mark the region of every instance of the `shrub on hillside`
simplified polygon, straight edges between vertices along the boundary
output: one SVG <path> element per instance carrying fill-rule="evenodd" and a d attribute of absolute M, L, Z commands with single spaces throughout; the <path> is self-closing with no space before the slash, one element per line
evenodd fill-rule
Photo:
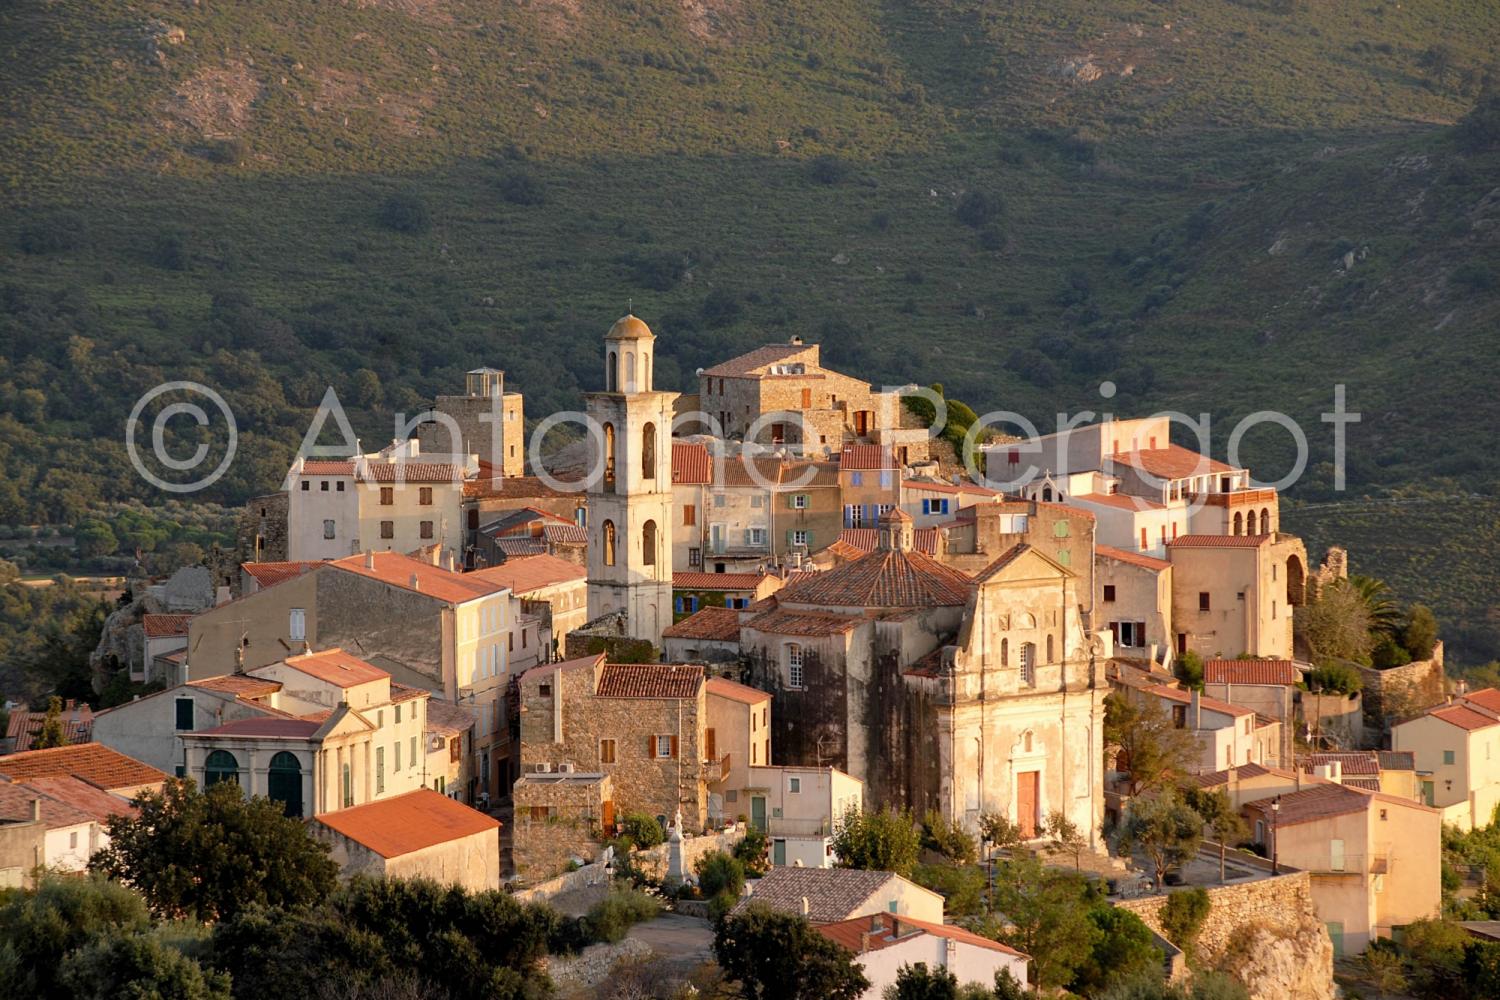
<path fill-rule="evenodd" d="M 646 813 L 635 812 L 626 814 L 621 820 L 625 834 L 637 848 L 648 849 L 659 845 L 665 841 L 665 831 L 656 818 Z"/>
<path fill-rule="evenodd" d="M 532 174 L 522 171 L 517 171 L 506 175 L 499 183 L 500 192 L 505 201 L 512 204 L 523 205 L 538 205 L 546 203 L 546 194 L 544 186 Z"/>
<path fill-rule="evenodd" d="M 813 159 L 808 166 L 808 173 L 810 178 L 820 184 L 833 185 L 840 183 L 848 177 L 851 168 L 846 163 L 834 155 L 822 155 Z"/>
<path fill-rule="evenodd" d="M 389 196 L 384 202 L 380 211 L 380 222 L 387 228 L 397 232 L 412 234 L 424 232 L 430 227 L 431 221 L 428 209 L 424 201 L 417 194 L 410 192 L 399 192 Z"/>
<path fill-rule="evenodd" d="M 1308 673 L 1307 682 L 1310 691 L 1351 695 L 1361 690 L 1363 683 L 1362 676 L 1356 668 L 1343 663 L 1332 663 L 1316 667 Z"/>
<path fill-rule="evenodd" d="M 22 225 L 19 235 L 19 247 L 24 253 L 36 255 L 66 252 L 83 246 L 87 233 L 87 223 L 82 215 L 71 211 L 60 211 L 50 213 Z"/>
<path fill-rule="evenodd" d="M 595 942 L 614 943 L 620 941 L 634 924 L 652 919 L 661 913 L 661 909 L 656 900 L 637 890 L 614 890 L 590 910 L 584 921 L 590 936 Z"/>

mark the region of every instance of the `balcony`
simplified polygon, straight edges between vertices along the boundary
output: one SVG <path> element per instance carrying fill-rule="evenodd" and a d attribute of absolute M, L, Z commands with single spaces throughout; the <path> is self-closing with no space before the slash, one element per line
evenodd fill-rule
<path fill-rule="evenodd" d="M 832 822 L 830 818 L 815 817 L 811 818 L 786 818 L 774 816 L 768 819 L 768 833 L 772 836 L 798 838 L 818 838 L 832 836 Z"/>
<path fill-rule="evenodd" d="M 700 776 L 703 781 L 709 784 L 714 784 L 722 782 L 730 771 L 730 758 L 727 754 L 717 759 L 702 761 L 700 768 Z"/>
<path fill-rule="evenodd" d="M 1239 488 L 1226 492 L 1187 492 L 1183 495 L 1191 502 L 1201 502 L 1209 506 L 1226 507 L 1233 507 L 1254 505 L 1259 506 L 1276 503 L 1278 492 L 1274 489 L 1260 489 Z"/>

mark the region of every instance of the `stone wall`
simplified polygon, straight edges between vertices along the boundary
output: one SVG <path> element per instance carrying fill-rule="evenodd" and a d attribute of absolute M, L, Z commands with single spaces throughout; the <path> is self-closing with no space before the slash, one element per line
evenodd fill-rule
<path fill-rule="evenodd" d="M 730 852 L 745 837 L 745 824 L 737 823 L 734 827 L 712 834 L 696 837 L 685 837 L 681 842 L 684 871 L 690 873 L 694 871 L 696 864 L 703 856 L 717 851 Z M 664 843 L 651 849 L 633 852 L 631 859 L 632 864 L 649 878 L 658 881 L 665 881 L 669 872 L 671 843 Z"/>
<path fill-rule="evenodd" d="M 1206 888 L 1212 904 L 1199 935 L 1196 949 L 1203 967 L 1223 969 L 1245 984 L 1253 1000 L 1330 1000 L 1333 995 L 1332 966 L 1332 943 L 1312 904 L 1309 873 L 1295 872 L 1248 882 Z M 1163 933 L 1159 915 L 1170 894 L 1118 901 L 1114 904 L 1137 914 L 1155 934 Z M 1254 861 L 1237 855 L 1236 862 L 1254 865 Z"/>
<path fill-rule="evenodd" d="M 1362 694 L 1366 726 L 1378 732 L 1385 731 L 1392 717 L 1398 721 L 1414 717 L 1444 699 L 1446 692 L 1443 643 L 1438 641 L 1430 658 L 1387 669 L 1359 668 L 1365 685 Z"/>
<path fill-rule="evenodd" d="M 1367 742 L 1364 720 L 1362 695 L 1320 694 L 1301 692 L 1299 696 L 1301 723 L 1311 727 L 1322 736 L 1333 739 L 1338 747 L 1348 749 L 1373 748 L 1373 744 Z"/>
<path fill-rule="evenodd" d="M 238 562 L 257 561 L 286 561 L 288 557 L 288 539 L 287 532 L 289 501 L 288 495 L 283 491 L 253 498 L 247 502 L 242 509 L 237 524 L 235 554 Z"/>

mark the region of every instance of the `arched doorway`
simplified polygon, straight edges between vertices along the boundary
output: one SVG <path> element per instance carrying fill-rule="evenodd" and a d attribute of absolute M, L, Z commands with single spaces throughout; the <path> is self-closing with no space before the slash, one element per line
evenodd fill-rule
<path fill-rule="evenodd" d="M 1262 535 L 1269 535 L 1271 532 L 1270 514 L 1268 509 L 1263 509 L 1260 514 L 1260 528 L 1259 533 Z"/>
<path fill-rule="evenodd" d="M 1305 569 L 1301 560 L 1296 554 L 1288 557 L 1286 565 L 1286 599 L 1288 604 L 1294 607 L 1301 606 L 1305 603 Z"/>
<path fill-rule="evenodd" d="M 293 753 L 286 751 L 280 751 L 273 756 L 269 765 L 267 791 L 268 797 L 282 803 L 287 816 L 299 818 L 303 815 L 303 793 L 302 771 L 300 763 Z"/>
<path fill-rule="evenodd" d="M 238 774 L 239 769 L 237 759 L 231 752 L 222 749 L 213 751 L 206 757 L 204 773 L 204 787 L 208 788 L 222 781 L 239 783 Z"/>
<path fill-rule="evenodd" d="M 1242 512 L 1235 512 L 1233 519 L 1233 529 L 1232 534 L 1237 536 L 1244 534 L 1244 516 Z"/>
<path fill-rule="evenodd" d="M 657 463 L 656 452 L 656 429 L 654 423 L 647 422 L 642 429 L 642 477 L 646 480 L 654 480 Z"/>
<path fill-rule="evenodd" d="M 647 520 L 643 526 L 642 537 L 642 559 L 643 565 L 655 565 L 657 561 L 657 526 L 655 520 Z"/>

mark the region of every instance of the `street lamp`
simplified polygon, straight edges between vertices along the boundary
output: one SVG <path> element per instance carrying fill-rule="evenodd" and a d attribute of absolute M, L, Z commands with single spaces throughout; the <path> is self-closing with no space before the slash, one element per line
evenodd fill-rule
<path fill-rule="evenodd" d="M 1277 819 L 1281 807 L 1280 794 L 1273 799 L 1271 806 L 1272 814 L 1272 847 L 1273 875 L 1279 874 L 1279 846 L 1277 840 Z"/>

